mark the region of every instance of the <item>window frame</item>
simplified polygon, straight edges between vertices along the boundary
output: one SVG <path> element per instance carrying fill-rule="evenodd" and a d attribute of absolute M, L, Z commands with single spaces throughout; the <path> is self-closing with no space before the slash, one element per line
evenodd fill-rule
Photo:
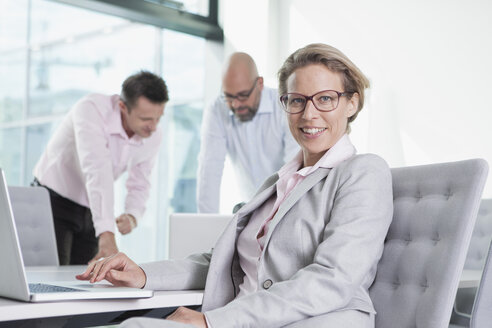
<path fill-rule="evenodd" d="M 146 1 L 126 0 L 51 0 L 53 1 L 71 5 L 119 17 L 138 22 L 185 33 L 205 38 L 209 40 L 223 42 L 224 38 L 224 34 L 222 29 L 218 23 L 218 0 L 209 0 L 209 16 L 204 16 L 195 14 Z"/>

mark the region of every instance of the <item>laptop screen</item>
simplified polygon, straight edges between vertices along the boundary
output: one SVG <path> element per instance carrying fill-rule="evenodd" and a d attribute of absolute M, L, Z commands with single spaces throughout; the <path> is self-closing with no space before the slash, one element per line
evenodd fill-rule
<path fill-rule="evenodd" d="M 0 296 L 14 298 L 28 301 L 30 297 L 19 242 L 15 224 L 6 181 L 4 171 L 0 168 L 0 263 L 2 263 L 0 271 Z"/>
<path fill-rule="evenodd" d="M 210 214 L 182 213 L 170 214 L 169 229 L 169 259 L 179 259 L 184 258 L 192 254 L 197 253 L 209 252 L 214 247 L 216 242 L 234 215 Z"/>

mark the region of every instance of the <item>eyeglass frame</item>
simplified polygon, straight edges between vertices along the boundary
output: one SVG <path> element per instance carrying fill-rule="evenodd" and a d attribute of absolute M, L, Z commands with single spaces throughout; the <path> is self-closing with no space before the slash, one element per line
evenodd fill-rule
<path fill-rule="evenodd" d="M 289 113 L 290 114 L 295 114 L 302 113 L 305 109 L 307 105 L 308 101 L 311 101 L 313 105 L 318 111 L 323 112 L 329 112 L 333 111 L 338 108 L 340 98 L 344 96 L 349 96 L 347 95 L 358 93 L 355 91 L 348 91 L 340 92 L 335 90 L 331 90 L 330 89 L 326 90 L 322 90 L 310 96 L 308 96 L 298 93 L 287 93 L 281 96 L 280 97 L 279 99 L 285 112 Z M 333 109 L 329 110 L 323 110 L 318 108 L 313 100 L 314 97 L 319 94 L 327 91 L 331 91 L 336 93 L 337 95 L 337 102 Z M 284 99 L 289 95 L 296 95 L 304 97 L 306 101 L 304 105 L 303 109 L 297 112 L 291 112 L 287 110 L 287 105 L 285 104 L 283 99 Z"/>
<path fill-rule="evenodd" d="M 235 100 L 240 101 L 238 102 L 243 102 L 249 99 L 255 88 L 260 77 L 258 75 L 255 80 L 251 89 L 244 94 L 240 94 L 244 92 L 245 91 L 242 91 L 235 95 L 231 95 L 224 93 L 222 93 L 221 98 L 225 101 L 229 103 L 231 103 Z"/>

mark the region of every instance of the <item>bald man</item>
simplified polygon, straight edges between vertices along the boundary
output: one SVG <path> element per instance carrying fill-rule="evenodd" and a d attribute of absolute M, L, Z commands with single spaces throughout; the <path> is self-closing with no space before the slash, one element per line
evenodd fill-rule
<path fill-rule="evenodd" d="M 236 52 L 232 54 L 228 59 L 224 67 L 222 83 L 222 93 L 204 113 L 201 136 L 201 147 L 199 159 L 197 195 L 198 211 L 204 213 L 218 213 L 221 181 L 226 155 L 230 156 L 235 169 L 238 180 L 238 188 L 244 201 L 248 201 L 266 178 L 278 170 L 284 163 L 295 155 L 299 149 L 289 130 L 285 115 L 279 102 L 279 96 L 276 90 L 264 86 L 263 78 L 259 76 L 255 62 L 247 53 Z"/>

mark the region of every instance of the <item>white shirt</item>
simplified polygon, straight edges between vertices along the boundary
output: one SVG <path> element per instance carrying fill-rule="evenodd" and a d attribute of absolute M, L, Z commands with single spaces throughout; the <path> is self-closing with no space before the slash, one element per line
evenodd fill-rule
<path fill-rule="evenodd" d="M 228 153 L 234 165 L 239 182 L 238 186 L 245 201 L 250 199 L 266 178 L 278 170 L 283 164 L 294 156 L 299 149 L 289 130 L 286 118 L 286 113 L 282 110 L 276 89 L 263 87 L 258 111 L 251 121 L 241 122 L 233 113 L 224 101 L 219 96 L 212 105 L 205 110 L 202 127 L 197 186 L 197 195 L 198 211 L 205 213 L 218 213 L 219 206 L 220 187 L 225 158 Z"/>
<path fill-rule="evenodd" d="M 144 139 L 136 135 L 129 139 L 122 126 L 118 95 L 109 96 L 97 94 L 91 94 L 81 99 L 69 112 L 55 132 L 34 169 L 33 173 L 40 183 L 50 188 L 62 196 L 91 209 L 96 236 L 106 231 L 115 232 L 114 197 L 113 190 L 114 181 L 125 171 L 129 172 L 126 183 L 127 191 L 125 206 L 125 212 L 131 214 L 137 219 L 143 215 L 150 188 L 150 177 L 163 134 L 159 128 L 148 138 Z"/>

